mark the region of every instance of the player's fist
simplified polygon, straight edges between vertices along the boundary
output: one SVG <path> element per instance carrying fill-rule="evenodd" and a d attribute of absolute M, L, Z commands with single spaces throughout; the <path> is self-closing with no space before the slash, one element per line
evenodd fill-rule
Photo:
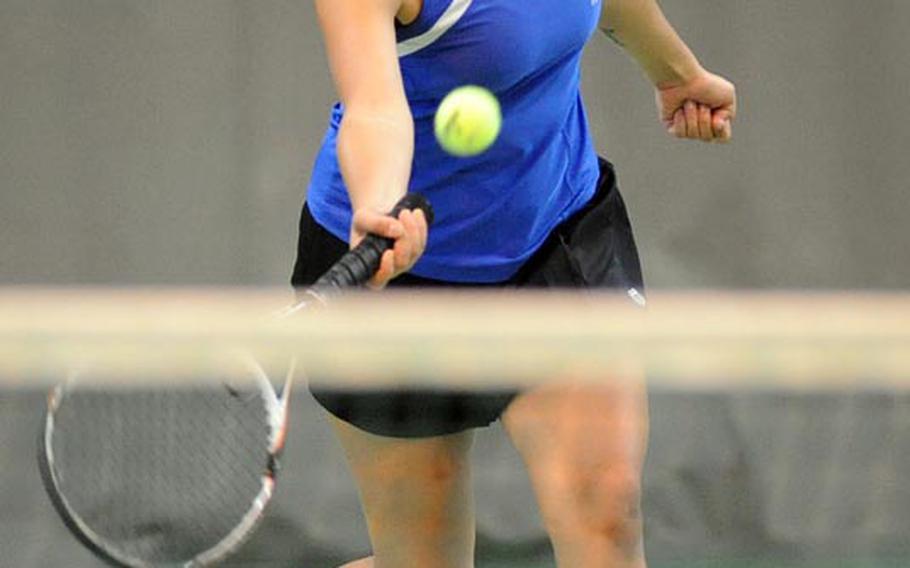
<path fill-rule="evenodd" d="M 726 79 L 702 69 L 696 76 L 684 83 L 658 85 L 656 92 L 657 103 L 661 121 L 668 133 L 679 138 L 697 139 L 707 142 L 728 142 L 732 137 L 732 125 L 736 115 L 736 93 L 734 85 Z"/>
<path fill-rule="evenodd" d="M 371 288 L 382 288 L 392 279 L 410 270 L 425 250 L 428 232 L 426 219 L 422 210 L 403 210 L 397 219 L 368 208 L 359 208 L 353 214 L 350 243 L 352 249 L 369 233 L 395 240 L 394 246 L 383 254 L 380 267 L 368 283 Z"/>

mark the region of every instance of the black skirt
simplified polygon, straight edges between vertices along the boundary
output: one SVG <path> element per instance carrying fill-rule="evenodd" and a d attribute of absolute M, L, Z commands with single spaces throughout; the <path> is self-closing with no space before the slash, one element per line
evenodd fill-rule
<path fill-rule="evenodd" d="M 511 279 L 497 284 L 469 284 L 440 281 L 404 274 L 389 283 L 389 287 L 508 288 L 586 288 L 614 289 L 628 293 L 634 301 L 643 301 L 643 281 L 639 258 L 626 208 L 620 195 L 613 166 L 605 160 L 600 160 L 601 173 L 596 193 L 585 207 L 553 230 L 543 244 Z M 497 420 L 518 392 L 513 390 L 487 391 L 481 393 L 441 390 L 388 390 L 344 391 L 311 387 L 312 394 L 321 405 L 338 418 L 373 434 L 395 437 L 426 437 L 450 434 L 477 427 L 484 427 Z M 316 222 L 305 204 L 300 219 L 297 257 L 292 278 L 294 288 L 304 288 L 311 284 L 348 250 L 347 243 L 335 237 Z"/>

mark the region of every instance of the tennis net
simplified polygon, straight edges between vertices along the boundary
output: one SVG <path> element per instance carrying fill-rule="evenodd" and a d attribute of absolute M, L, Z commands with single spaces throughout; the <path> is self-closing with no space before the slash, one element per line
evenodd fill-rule
<path fill-rule="evenodd" d="M 211 375 L 230 352 L 249 352 L 269 368 L 298 357 L 312 381 L 327 381 L 338 387 L 417 385 L 484 389 L 493 378 L 499 385 L 524 387 L 569 376 L 599 380 L 631 366 L 645 369 L 653 387 L 696 389 L 727 388 L 787 389 L 907 388 L 910 371 L 910 295 L 883 294 L 727 293 L 653 293 L 645 310 L 625 297 L 606 294 L 571 295 L 507 292 L 482 294 L 414 293 L 356 294 L 334 300 L 330 307 L 306 311 L 298 317 L 273 317 L 293 299 L 283 290 L 56 290 L 0 289 L 0 382 L 12 386 L 49 385 L 74 368 L 91 367 L 97 380 L 119 385 L 148 380 L 158 383 Z"/>

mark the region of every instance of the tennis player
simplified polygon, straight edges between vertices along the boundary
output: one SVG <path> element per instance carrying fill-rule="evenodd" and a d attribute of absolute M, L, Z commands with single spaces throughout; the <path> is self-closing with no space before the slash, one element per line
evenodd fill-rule
<path fill-rule="evenodd" d="M 582 49 L 598 26 L 635 58 L 655 86 L 660 120 L 671 136 L 710 142 L 728 142 L 736 109 L 733 84 L 705 69 L 672 29 L 654 0 L 315 0 L 333 76 L 340 96 L 316 162 L 301 219 L 294 287 L 305 287 L 369 231 L 396 239 L 371 285 L 378 287 L 490 287 L 617 288 L 642 302 L 642 279 L 638 256 L 612 165 L 596 155 L 580 93 L 579 77 Z M 475 395 L 449 392 L 314 392 L 336 429 L 358 485 L 374 555 L 348 564 L 348 568 L 467 568 L 473 566 L 475 526 L 469 458 L 473 430 L 499 419 L 525 462 L 560 567 L 645 567 L 640 506 L 640 480 L 647 439 L 647 405 L 644 389 L 630 386 L 552 386 L 536 390 Z M 448 156 L 434 140 L 432 120 L 438 103 L 451 89 L 468 83 L 491 89 L 502 105 L 504 120 L 501 136 L 487 152 L 470 159 Z M 422 213 L 403 212 L 397 220 L 383 216 L 407 190 L 424 193 L 435 207 L 436 221 L 429 235 Z"/>

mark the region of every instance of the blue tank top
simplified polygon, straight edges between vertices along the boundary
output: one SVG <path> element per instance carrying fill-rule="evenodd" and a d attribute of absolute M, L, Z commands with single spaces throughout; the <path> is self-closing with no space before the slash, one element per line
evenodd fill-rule
<path fill-rule="evenodd" d="M 417 21 L 397 29 L 399 61 L 415 127 L 415 148 L 409 191 L 423 193 L 433 205 L 437 219 L 430 231 L 427 249 L 412 271 L 417 276 L 456 282 L 497 282 L 509 279 L 535 251 L 557 225 L 578 210 L 593 196 L 599 171 L 580 94 L 580 61 L 584 45 L 597 26 L 601 0 L 425 0 Z M 503 126 L 499 138 L 488 151 L 474 158 L 456 158 L 444 152 L 433 137 L 433 118 L 440 101 L 450 90 L 465 84 L 483 85 L 497 95 L 503 111 Z M 336 154 L 336 138 L 345 110 L 336 104 L 315 165 L 306 199 L 314 219 L 337 237 L 347 241 L 351 218 L 351 207 Z"/>

